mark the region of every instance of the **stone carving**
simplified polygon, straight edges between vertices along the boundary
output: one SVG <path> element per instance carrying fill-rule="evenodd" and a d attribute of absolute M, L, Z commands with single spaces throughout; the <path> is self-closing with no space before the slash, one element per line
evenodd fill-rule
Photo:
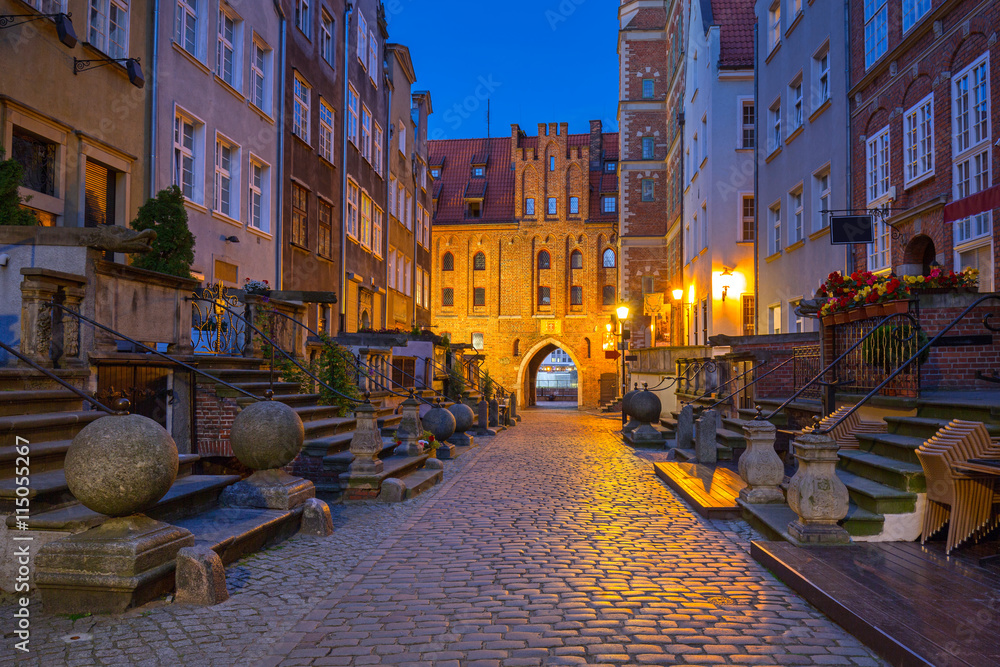
<path fill-rule="evenodd" d="M 410 396 L 403 401 L 401 405 L 402 418 L 397 428 L 395 436 L 401 442 L 397 449 L 397 453 L 413 456 L 420 453 L 418 442 L 423 436 L 424 427 L 420 415 L 420 406 L 412 391 Z"/>
<path fill-rule="evenodd" d="M 739 497 L 744 503 L 756 504 L 783 503 L 785 498 L 779 486 L 784 478 L 784 467 L 774 448 L 776 429 L 772 423 L 758 418 L 745 423 L 743 427 L 747 446 L 738 463 L 739 473 L 748 486 L 740 491 Z"/>
<path fill-rule="evenodd" d="M 156 238 L 156 232 L 152 230 L 146 230 L 139 232 L 126 227 L 113 225 L 100 225 L 100 226 L 88 229 L 80 237 L 82 245 L 98 250 L 129 254 L 150 252 L 152 248 L 152 243 Z"/>
<path fill-rule="evenodd" d="M 836 466 L 839 459 L 837 442 L 828 434 L 808 433 L 797 437 L 793 442 L 795 455 L 799 462 L 799 468 L 790 482 L 787 494 L 788 504 L 799 518 L 789 524 L 788 529 L 790 536 L 805 543 L 843 543 L 851 541 L 847 531 L 838 525 L 839 521 L 846 517 L 849 509 L 849 494 L 846 487 L 836 474 Z"/>

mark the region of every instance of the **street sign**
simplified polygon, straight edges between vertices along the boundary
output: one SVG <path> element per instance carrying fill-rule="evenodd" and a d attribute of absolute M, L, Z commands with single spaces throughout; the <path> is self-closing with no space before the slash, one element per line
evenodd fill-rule
<path fill-rule="evenodd" d="M 847 245 L 874 242 L 873 215 L 851 215 L 849 216 L 832 216 L 830 220 L 831 234 L 831 245 Z"/>
<path fill-rule="evenodd" d="M 620 357 L 620 353 L 616 351 L 610 350 L 605 350 L 605 358 L 611 360 L 616 360 Z"/>
<path fill-rule="evenodd" d="M 626 355 L 625 358 L 626 361 L 630 362 L 634 361 L 638 361 L 638 355 Z"/>

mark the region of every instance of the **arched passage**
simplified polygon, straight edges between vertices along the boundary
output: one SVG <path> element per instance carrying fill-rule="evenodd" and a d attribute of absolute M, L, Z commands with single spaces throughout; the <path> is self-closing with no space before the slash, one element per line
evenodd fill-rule
<path fill-rule="evenodd" d="M 517 383 L 519 398 L 519 407 L 526 407 L 536 405 L 536 386 L 538 370 L 545 358 L 556 349 L 563 349 L 576 366 L 578 377 L 577 406 L 583 406 L 583 395 L 582 388 L 584 384 L 583 369 L 577 356 L 572 348 L 559 340 L 550 337 L 542 340 L 532 346 L 523 356 L 518 370 Z"/>
<path fill-rule="evenodd" d="M 907 245 L 904 251 L 902 275 L 930 275 L 931 265 L 936 259 L 936 249 L 933 241 L 928 235 L 920 234 L 914 237 Z"/>

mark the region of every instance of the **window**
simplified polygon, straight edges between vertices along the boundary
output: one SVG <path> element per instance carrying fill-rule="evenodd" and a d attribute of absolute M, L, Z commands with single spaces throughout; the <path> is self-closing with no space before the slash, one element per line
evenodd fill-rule
<path fill-rule="evenodd" d="M 887 127 L 867 141 L 867 181 L 868 203 L 874 202 L 886 196 L 889 192 L 890 175 L 889 154 L 890 147 L 889 128 Z"/>
<path fill-rule="evenodd" d="M 372 222 L 371 218 L 372 214 L 372 202 L 370 197 L 366 192 L 362 192 L 361 197 L 360 220 L 360 241 L 363 247 L 367 248 L 371 247 L 372 230 L 371 226 Z"/>
<path fill-rule="evenodd" d="M 376 256 L 381 257 L 382 253 L 384 214 L 383 210 L 373 203 L 372 208 L 372 250 Z"/>
<path fill-rule="evenodd" d="M 474 257 L 473 266 L 474 271 L 482 271 L 486 270 L 486 258 L 484 252 L 477 252 Z"/>
<path fill-rule="evenodd" d="M 484 176 L 484 168 L 480 166 L 474 166 L 472 169 L 472 177 L 480 178 Z"/>
<path fill-rule="evenodd" d="M 781 238 L 781 207 L 779 202 L 769 208 L 769 220 L 772 232 L 769 241 L 769 250 L 772 255 L 781 251 L 782 247 Z"/>
<path fill-rule="evenodd" d="M 780 99 L 775 101 L 773 105 L 769 108 L 769 126 L 770 128 L 768 140 L 768 151 L 772 152 L 780 148 L 782 144 L 781 129 L 781 118 Z"/>
<path fill-rule="evenodd" d="M 800 14 L 802 10 L 802 0 L 791 0 L 792 17 L 794 23 L 794 18 Z"/>
<path fill-rule="evenodd" d="M 89 25 L 89 42 L 98 49 L 112 58 L 122 58 L 127 57 L 128 47 L 129 7 L 128 0 L 90 0 Z"/>
<path fill-rule="evenodd" d="M 993 292 L 993 265 L 991 244 L 987 243 L 967 250 L 961 250 L 957 252 L 956 270 L 963 271 L 968 268 L 974 268 L 979 270 L 979 292 Z"/>
<path fill-rule="evenodd" d="M 709 136 L 707 128 L 707 115 L 701 119 L 701 135 L 702 139 L 701 144 L 701 151 L 700 156 L 702 161 L 708 157 L 708 150 Z"/>
<path fill-rule="evenodd" d="M 399 129 L 398 134 L 399 138 L 399 142 L 398 147 L 400 152 L 405 156 L 407 155 L 407 148 L 406 141 L 407 135 L 406 126 L 403 121 L 400 121 L 398 125 Z M 478 176 L 482 176 L 481 172 Z"/>
<path fill-rule="evenodd" d="M 427 271 L 423 271 L 423 296 L 425 307 L 429 310 L 431 306 L 430 299 L 430 291 L 431 287 L 430 280 L 430 276 Z"/>
<path fill-rule="evenodd" d="M 655 148 L 654 139 L 651 137 L 644 137 L 642 140 L 642 158 L 645 160 L 649 160 L 654 159 Z"/>
<path fill-rule="evenodd" d="M 989 152 L 985 150 L 955 162 L 955 173 L 954 196 L 956 201 L 981 191 L 989 187 Z M 991 230 L 991 224 L 990 213 L 987 211 L 955 222 L 955 241 L 956 245 L 960 244 L 989 235 Z"/>
<path fill-rule="evenodd" d="M 202 195 L 199 177 L 204 177 L 201 168 L 203 144 L 197 140 L 204 126 L 195 123 L 192 119 L 179 114 L 175 117 L 174 140 L 174 176 L 173 183 L 179 187 L 186 198 L 201 203 Z"/>
<path fill-rule="evenodd" d="M 953 107 L 953 195 L 955 200 L 961 200 L 987 188 L 991 185 L 990 164 L 991 134 L 989 124 L 989 68 L 988 53 L 984 55 L 953 77 L 952 101 Z M 993 291 L 992 213 L 985 211 L 954 222 L 955 268 L 975 267 L 980 270 L 980 291 Z"/>
<path fill-rule="evenodd" d="M 830 180 L 830 170 L 828 167 L 813 176 L 813 192 L 816 199 L 814 207 L 817 215 L 814 219 L 813 230 L 817 231 L 828 226 L 830 213 L 829 214 L 831 189 Z"/>
<path fill-rule="evenodd" d="M 604 251 L 602 259 L 603 268 L 616 268 L 616 255 L 613 249 L 609 248 Z"/>
<path fill-rule="evenodd" d="M 655 201 L 654 192 L 654 179 L 642 179 L 642 202 L 650 202 Z"/>
<path fill-rule="evenodd" d="M 319 128 L 319 155 L 329 163 L 334 164 L 334 113 L 333 108 L 326 103 L 323 99 L 320 99 Z"/>
<path fill-rule="evenodd" d="M 642 97 L 645 99 L 650 99 L 654 97 L 654 79 L 644 79 L 642 85 Z"/>
<path fill-rule="evenodd" d="M 905 181 L 908 185 L 933 173 L 934 166 L 933 107 L 933 93 L 919 102 L 913 107 L 905 112 L 903 121 L 904 129 L 905 155 Z"/>
<path fill-rule="evenodd" d="M 829 48 L 827 45 L 820 54 L 814 56 L 813 61 L 814 80 L 812 108 L 816 109 L 830 99 L 830 59 Z"/>
<path fill-rule="evenodd" d="M 433 179 L 438 179 L 440 176 L 441 170 L 437 168 L 432 168 L 431 171 L 431 175 Z"/>
<path fill-rule="evenodd" d="M 250 162 L 249 193 L 250 213 L 249 226 L 266 233 L 270 233 L 270 171 L 268 166 L 252 157 Z"/>
<path fill-rule="evenodd" d="M 417 271 L 415 275 L 416 281 L 415 290 L 415 295 L 416 305 L 419 307 L 423 307 L 423 275 L 421 271 Z"/>
<path fill-rule="evenodd" d="M 556 158 L 554 156 L 550 156 L 549 159 L 549 171 L 551 172 L 555 171 Z"/>
<path fill-rule="evenodd" d="M 296 25 L 299 29 L 307 38 L 311 38 L 311 27 L 312 23 L 311 16 L 311 7 L 310 0 L 295 0 L 295 21 Z"/>
<path fill-rule="evenodd" d="M 551 197 L 547 199 L 547 215 L 552 216 L 557 214 L 557 201 L 555 197 Z"/>
<path fill-rule="evenodd" d="M 571 286 L 570 297 L 571 299 L 570 304 L 574 306 L 583 306 L 583 290 L 582 286 Z"/>
<path fill-rule="evenodd" d="M 261 43 L 254 41 L 250 66 L 251 101 L 257 108 L 266 113 L 270 113 L 271 107 L 271 91 L 268 84 L 271 68 L 271 51 Z"/>
<path fill-rule="evenodd" d="M 347 235 L 358 240 L 358 219 L 360 192 L 357 183 L 349 179 L 348 184 L 346 219 L 346 227 Z"/>
<path fill-rule="evenodd" d="M 198 53 L 198 34 L 199 28 L 198 23 L 199 17 L 197 9 L 198 0 L 178 0 L 176 12 L 175 40 L 189 53 L 197 57 Z"/>
<path fill-rule="evenodd" d="M 741 101 L 741 142 L 740 147 L 744 149 L 752 149 L 755 145 L 755 125 L 756 121 L 755 112 L 755 106 L 753 101 Z"/>
<path fill-rule="evenodd" d="M 535 215 L 535 202 L 534 198 L 525 198 L 525 215 Z"/>
<path fill-rule="evenodd" d="M 878 216 L 875 222 L 875 243 L 868 244 L 868 271 L 877 271 L 888 268 L 890 260 L 890 234 L 891 228 Z"/>
<path fill-rule="evenodd" d="M 887 0 L 864 0 L 865 40 L 865 69 L 869 68 L 886 52 L 888 39 L 887 8 Z"/>
<path fill-rule="evenodd" d="M 447 307 L 452 307 L 454 304 L 454 292 L 453 288 L 442 288 L 442 306 Z"/>
<path fill-rule="evenodd" d="M 368 48 L 368 58 L 369 62 L 368 67 L 370 79 L 377 88 L 378 86 L 378 75 L 379 69 L 377 65 L 378 61 L 378 50 L 379 46 L 374 31 L 369 31 Z"/>
<path fill-rule="evenodd" d="M 305 81 L 297 75 L 294 77 L 293 124 L 293 133 L 308 144 L 310 140 L 310 103 L 311 89 Z"/>
<path fill-rule="evenodd" d="M 616 299 L 616 289 L 614 285 L 605 285 L 602 290 L 602 305 L 607 306 L 611 306 L 615 305 Z"/>
<path fill-rule="evenodd" d="M 789 206 L 791 213 L 791 222 L 789 244 L 794 244 L 803 238 L 803 192 L 801 186 L 789 194 Z"/>
<path fill-rule="evenodd" d="M 319 200 L 318 205 L 318 242 L 317 251 L 319 255 L 330 258 L 332 255 L 332 207 L 327 201 Z"/>
<path fill-rule="evenodd" d="M 383 173 L 383 145 L 384 137 L 382 128 L 377 123 L 374 123 L 373 144 L 373 166 L 376 172 L 380 175 Z"/>
<path fill-rule="evenodd" d="M 220 138 L 217 138 L 215 152 L 216 161 L 215 174 L 215 210 L 233 219 L 239 219 L 239 186 L 238 181 L 240 160 L 238 147 Z"/>
<path fill-rule="evenodd" d="M 605 168 L 606 173 L 615 173 L 616 171 L 616 163 L 614 162 L 610 162 L 606 163 Z"/>
<path fill-rule="evenodd" d="M 294 182 L 292 185 L 292 219 L 291 242 L 302 247 L 307 247 L 308 237 L 308 190 Z"/>
<path fill-rule="evenodd" d="M 413 196 L 407 191 L 405 195 L 405 202 L 406 206 L 404 214 L 405 220 L 405 225 L 408 230 L 412 230 L 413 206 Z"/>
<path fill-rule="evenodd" d="M 371 133 L 371 114 L 366 106 L 362 105 L 361 110 L 361 152 L 363 157 L 370 163 L 372 158 Z"/>
<path fill-rule="evenodd" d="M 929 10 L 931 4 L 930 0 L 902 0 L 902 9 L 903 13 L 902 22 L 902 30 L 905 33 L 916 24 L 918 20 L 924 16 Z"/>
<path fill-rule="evenodd" d="M 574 250 L 571 254 L 571 260 L 570 264 L 572 269 L 583 269 L 583 257 L 582 253 L 578 250 Z"/>
<path fill-rule="evenodd" d="M 474 349 L 479 350 L 484 350 L 484 333 L 472 333 L 472 344 Z"/>
<path fill-rule="evenodd" d="M 988 114 L 989 93 L 988 88 L 988 60 L 984 57 L 954 78 L 953 89 L 953 112 L 954 150 L 956 154 L 962 154 L 989 139 Z"/>
<path fill-rule="evenodd" d="M 611 196 L 607 196 L 603 198 L 602 209 L 604 213 L 616 213 L 616 197 Z"/>
<path fill-rule="evenodd" d="M 357 93 L 351 85 L 348 92 L 348 125 L 347 129 L 348 139 L 356 146 L 358 146 L 359 106 L 359 99 Z"/>
<path fill-rule="evenodd" d="M 792 132 L 802 126 L 803 122 L 802 89 L 801 76 L 798 80 L 789 86 L 789 98 L 791 107 L 789 111 L 789 131 Z"/>
<path fill-rule="evenodd" d="M 741 200 L 741 212 L 740 241 L 745 242 L 752 242 L 755 238 L 755 200 L 754 195 L 742 195 Z"/>
<path fill-rule="evenodd" d="M 367 67 L 367 41 L 368 29 L 367 22 L 363 14 L 359 11 L 358 16 L 357 39 L 357 55 L 363 67 Z"/>
<path fill-rule="evenodd" d="M 39 193 L 51 196 L 56 196 L 56 144 L 14 127 L 12 135 L 12 156 L 23 168 L 22 186 Z M 183 151 L 192 158 L 184 163 L 190 175 L 190 182 L 193 182 L 194 125 L 188 125 L 190 134 L 185 134 Z M 190 186 L 182 188 L 186 196 L 193 199 Z M 175 133 L 175 152 L 178 139 Z M 175 184 L 182 185 L 179 181 L 175 179 Z M 190 183 L 187 178 L 184 183 Z"/>
<path fill-rule="evenodd" d="M 569 204 L 569 214 L 579 214 L 579 197 L 570 197 Z"/>
<path fill-rule="evenodd" d="M 547 286 L 538 286 L 538 306 L 551 306 L 551 288 Z"/>
<path fill-rule="evenodd" d="M 771 334 L 779 334 L 782 332 L 781 321 L 781 308 L 780 304 L 769 306 L 769 329 Z"/>
<path fill-rule="evenodd" d="M 778 46 L 780 42 L 781 32 L 781 5 L 780 0 L 776 0 L 770 7 L 768 13 L 768 50 L 769 52 Z"/>
<path fill-rule="evenodd" d="M 404 263 L 404 278 L 405 286 L 404 293 L 408 296 L 412 296 L 412 260 L 406 259 Z"/>
<path fill-rule="evenodd" d="M 550 255 L 547 251 L 543 250 L 539 252 L 538 257 L 537 265 L 539 270 L 546 270 L 551 268 L 551 260 Z"/>
<path fill-rule="evenodd" d="M 229 85 L 239 90 L 242 79 L 239 69 L 242 59 L 240 46 L 242 27 L 241 23 L 221 10 L 219 16 L 216 74 Z"/>
<path fill-rule="evenodd" d="M 755 335 L 755 304 L 754 295 L 745 295 L 742 295 L 742 323 L 743 335 L 748 336 Z"/>
<path fill-rule="evenodd" d="M 485 306 L 485 288 L 479 287 L 474 288 L 474 300 L 473 305 L 477 307 L 481 307 Z"/>
<path fill-rule="evenodd" d="M 430 215 L 425 209 L 423 213 L 425 222 L 424 227 L 424 246 L 429 249 L 430 247 L 430 234 L 431 224 Z"/>
<path fill-rule="evenodd" d="M 388 251 L 388 257 L 387 262 L 389 270 L 388 273 L 388 284 L 389 288 L 396 289 L 397 284 L 396 271 L 396 249 L 390 245 Z"/>
<path fill-rule="evenodd" d="M 320 28 L 320 46 L 323 59 L 332 67 L 336 68 L 336 60 L 335 37 L 336 34 L 335 21 L 325 10 L 322 12 Z"/>
<path fill-rule="evenodd" d="M 112 170 L 103 165 L 88 158 L 85 164 L 85 212 L 84 227 L 94 227 L 105 224 L 114 224 L 116 220 L 115 204 L 117 199 L 117 180 L 119 173 Z"/>
<path fill-rule="evenodd" d="M 804 319 L 803 315 L 798 312 L 798 308 L 801 302 L 801 298 L 800 300 L 789 301 L 790 332 L 797 333 L 801 333 L 805 331 Z"/>

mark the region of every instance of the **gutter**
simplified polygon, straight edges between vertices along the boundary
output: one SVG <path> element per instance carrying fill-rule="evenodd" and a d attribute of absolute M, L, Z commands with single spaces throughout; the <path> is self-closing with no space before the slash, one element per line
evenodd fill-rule
<path fill-rule="evenodd" d="M 853 194 L 851 169 L 852 159 L 851 124 L 852 115 L 850 111 L 850 98 L 845 99 L 846 139 L 847 146 L 846 157 L 846 201 L 845 208 L 850 208 L 852 204 Z M 844 0 L 844 9 L 845 33 L 844 37 L 845 51 L 845 90 L 850 87 L 851 67 L 850 20 L 850 0 Z M 844 275 L 849 275 L 851 272 L 853 245 L 845 245 Z M 891 249 L 890 251 L 890 266 L 891 264 Z"/>
<path fill-rule="evenodd" d="M 347 214 L 346 204 L 347 196 L 347 169 L 348 119 L 349 113 L 346 108 L 348 102 L 349 86 L 350 47 L 349 43 L 350 33 L 350 19 L 353 9 L 353 2 L 346 2 L 343 25 L 345 38 L 344 45 L 345 50 L 343 76 L 343 87 L 345 111 L 342 115 L 342 158 L 341 162 L 342 176 L 342 188 L 340 200 L 341 214 L 341 235 L 340 306 L 340 331 L 346 330 L 346 309 L 347 305 L 346 284 L 346 248 L 347 240 L 346 236 Z"/>
<path fill-rule="evenodd" d="M 759 276 L 760 207 L 759 188 L 759 174 L 760 166 L 759 155 L 761 138 L 760 127 L 759 80 L 759 37 L 758 24 L 754 23 L 754 99 L 755 121 L 754 152 L 754 199 L 755 203 L 754 220 L 755 225 L 753 246 L 754 256 L 754 335 L 760 335 L 759 322 L 760 301 Z"/>
<path fill-rule="evenodd" d="M 278 0 L 274 0 L 273 6 L 279 18 L 280 28 L 279 48 L 280 52 L 279 84 L 278 89 L 281 93 L 280 101 L 276 101 L 279 109 L 277 140 L 277 157 L 276 161 L 278 187 L 272 188 L 275 193 L 274 220 L 275 257 L 276 261 L 275 270 L 276 270 L 275 283 L 279 291 L 283 289 L 283 253 L 284 247 L 282 233 L 284 181 L 285 105 L 284 97 L 286 70 L 286 50 L 287 20 L 280 6 Z"/>

